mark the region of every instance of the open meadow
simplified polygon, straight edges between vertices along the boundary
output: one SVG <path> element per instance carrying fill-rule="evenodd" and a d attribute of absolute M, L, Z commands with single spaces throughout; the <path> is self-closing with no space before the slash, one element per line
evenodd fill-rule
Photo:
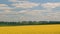
<path fill-rule="evenodd" d="M 57 25 L 34 25 L 22 26 L 4 26 L 0 27 L 0 34 L 60 34 L 60 24 L 55 24 Z"/>

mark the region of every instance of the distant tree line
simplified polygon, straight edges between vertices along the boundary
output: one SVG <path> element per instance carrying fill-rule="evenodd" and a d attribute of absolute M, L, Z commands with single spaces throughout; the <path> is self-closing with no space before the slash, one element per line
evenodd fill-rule
<path fill-rule="evenodd" d="M 60 21 L 28 21 L 16 22 L 8 22 L 0 21 L 0 25 L 38 25 L 49 24 L 60 24 Z"/>

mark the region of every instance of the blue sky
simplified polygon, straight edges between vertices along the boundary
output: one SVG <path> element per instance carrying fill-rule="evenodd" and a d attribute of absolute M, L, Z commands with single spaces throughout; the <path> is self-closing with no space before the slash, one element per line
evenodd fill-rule
<path fill-rule="evenodd" d="M 42 20 L 47 21 L 60 21 L 60 0 L 0 0 L 0 21 L 44 21 Z"/>

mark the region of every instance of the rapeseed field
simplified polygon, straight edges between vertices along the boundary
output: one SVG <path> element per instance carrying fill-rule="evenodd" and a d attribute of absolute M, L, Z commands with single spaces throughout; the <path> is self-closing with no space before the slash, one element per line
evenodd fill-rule
<path fill-rule="evenodd" d="M 60 34 L 60 25 L 30 25 L 26 26 L 6 26 L 0 27 L 0 34 Z"/>

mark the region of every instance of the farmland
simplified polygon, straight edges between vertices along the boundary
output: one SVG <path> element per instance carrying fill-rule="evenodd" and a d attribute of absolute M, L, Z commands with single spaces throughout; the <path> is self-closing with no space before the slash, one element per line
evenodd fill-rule
<path fill-rule="evenodd" d="M 60 24 L 56 24 L 52 25 L 31 25 L 25 26 L 27 25 L 23 26 L 6 26 L 0 27 L 0 34 L 60 34 Z"/>

